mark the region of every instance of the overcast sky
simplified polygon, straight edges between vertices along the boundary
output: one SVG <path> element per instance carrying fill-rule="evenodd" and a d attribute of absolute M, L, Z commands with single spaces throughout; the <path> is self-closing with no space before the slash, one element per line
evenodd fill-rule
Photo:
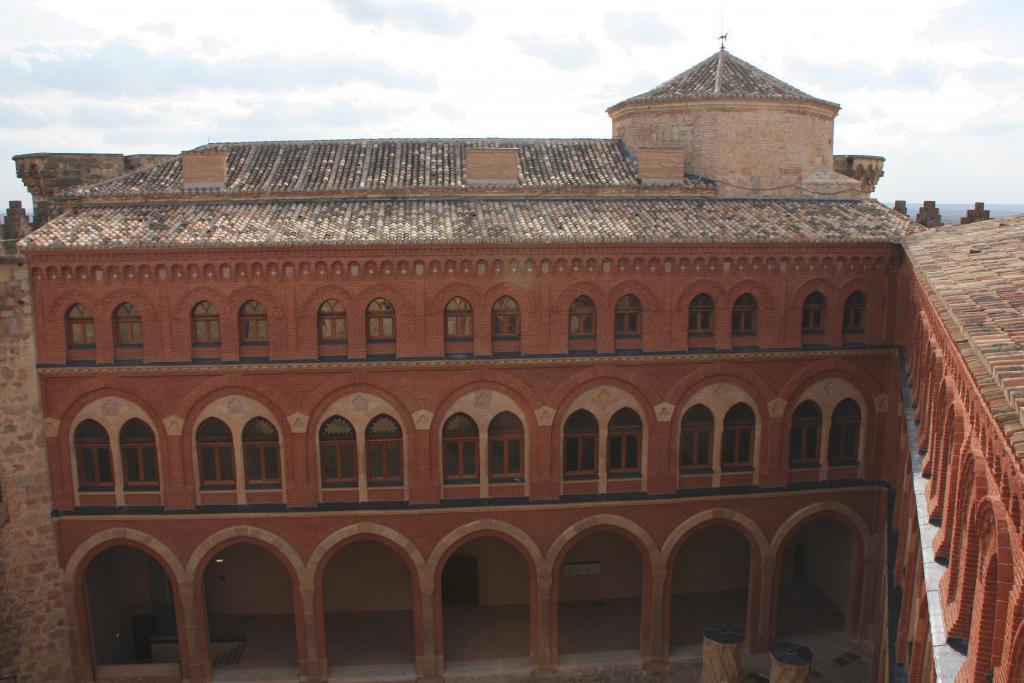
<path fill-rule="evenodd" d="M 650 1 L 470 0 L 453 1 L 375 0 L 200 1 L 0 0 L 0 200 L 29 199 L 8 158 L 17 153 L 57 151 L 144 153 L 174 153 L 212 141 L 374 137 L 608 137 L 612 128 L 604 109 L 626 97 L 643 92 L 714 53 L 723 15 L 732 53 L 813 95 L 843 105 L 836 122 L 835 152 L 885 155 L 887 171 L 876 192 L 881 200 L 1024 203 L 1024 39 L 1024 0 L 860 0 L 856 2 L 700 0 Z"/>

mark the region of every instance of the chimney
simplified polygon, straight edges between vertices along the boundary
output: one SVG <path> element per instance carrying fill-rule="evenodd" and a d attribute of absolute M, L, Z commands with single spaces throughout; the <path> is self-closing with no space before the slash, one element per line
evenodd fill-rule
<path fill-rule="evenodd" d="M 227 176 L 227 151 L 220 149 L 207 149 L 183 152 L 181 156 L 182 170 L 181 175 L 183 188 L 187 190 L 209 190 L 222 189 L 226 186 Z"/>
<path fill-rule="evenodd" d="M 517 148 L 482 148 L 468 147 L 465 151 L 465 159 L 464 176 L 468 186 L 495 185 L 511 186 L 519 184 L 519 157 Z"/>
<path fill-rule="evenodd" d="M 636 149 L 638 160 L 638 174 L 643 185 L 659 185 L 682 184 L 684 180 L 684 150 L 680 148 L 662 148 L 646 147 Z"/>

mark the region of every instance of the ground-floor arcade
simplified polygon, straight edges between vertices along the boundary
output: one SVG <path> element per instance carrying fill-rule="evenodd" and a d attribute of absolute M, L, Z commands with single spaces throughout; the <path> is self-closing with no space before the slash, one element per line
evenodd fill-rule
<path fill-rule="evenodd" d="M 700 629 L 724 621 L 744 628 L 748 653 L 762 651 L 779 638 L 835 636 L 875 644 L 874 609 L 883 581 L 880 573 L 863 571 L 865 557 L 881 557 L 880 534 L 871 531 L 884 517 L 884 493 L 866 487 L 830 495 L 798 492 L 763 498 L 753 507 L 740 496 L 698 505 L 695 501 L 505 507 L 474 511 L 438 510 L 325 515 L 264 515 L 222 522 L 212 515 L 190 519 L 128 520 L 61 519 L 60 528 L 74 549 L 66 558 L 68 596 L 77 605 L 78 681 L 109 679 L 112 664 L 134 672 L 178 670 L 181 680 L 198 681 L 278 676 L 272 680 L 346 681 L 375 677 L 387 680 L 460 673 L 570 669 L 598 662 L 623 665 L 678 661 L 699 651 Z M 96 605 L 115 605 L 122 629 L 114 632 Z M 126 648 L 109 634 L 117 632 L 139 647 Z M 170 653 L 146 659 L 146 649 Z"/>

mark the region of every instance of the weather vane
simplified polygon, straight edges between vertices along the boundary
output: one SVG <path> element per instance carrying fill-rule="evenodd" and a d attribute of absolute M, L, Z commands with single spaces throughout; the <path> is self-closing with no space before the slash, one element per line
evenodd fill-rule
<path fill-rule="evenodd" d="M 721 41 L 720 44 L 720 50 L 724 51 L 727 38 L 728 38 L 728 32 L 724 32 L 717 38 Z"/>
<path fill-rule="evenodd" d="M 720 35 L 718 38 L 720 41 L 720 50 L 724 52 L 726 43 L 728 37 L 728 33 L 724 27 L 724 7 L 720 6 Z"/>

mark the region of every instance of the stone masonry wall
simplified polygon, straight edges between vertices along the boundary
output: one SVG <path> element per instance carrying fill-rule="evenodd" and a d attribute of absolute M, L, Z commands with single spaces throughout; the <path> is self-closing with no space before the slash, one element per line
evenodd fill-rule
<path fill-rule="evenodd" d="M 30 282 L 23 258 L 13 255 L 13 241 L 2 241 L 0 252 L 0 427 L 0 633 L 0 680 L 27 683 L 61 682 L 71 680 L 69 640 L 62 588 L 63 573 L 58 563 L 54 523 L 50 516 L 52 500 L 48 473 L 36 366 Z"/>

